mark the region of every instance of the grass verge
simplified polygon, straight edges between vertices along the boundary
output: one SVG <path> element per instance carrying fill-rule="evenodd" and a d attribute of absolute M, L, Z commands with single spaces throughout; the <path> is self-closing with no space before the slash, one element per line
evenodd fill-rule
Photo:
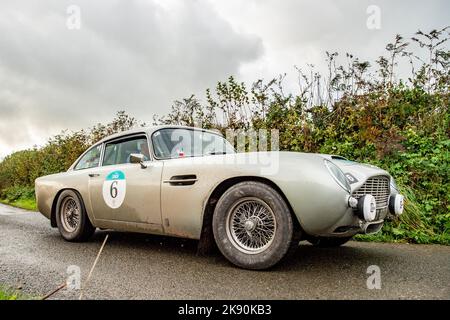
<path fill-rule="evenodd" d="M 34 198 L 19 198 L 21 199 L 14 200 L 12 201 L 4 199 L 0 199 L 0 203 L 6 204 L 12 206 L 24 209 L 33 211 L 37 211 L 37 207 L 36 202 Z"/>
<path fill-rule="evenodd" d="M 398 236 L 397 237 L 391 234 L 387 234 L 381 231 L 379 233 L 371 235 L 364 235 L 360 234 L 355 236 L 353 239 L 357 241 L 366 242 L 373 242 L 396 243 L 401 243 L 424 244 L 437 244 L 450 246 L 450 235 L 448 234 L 435 235 L 417 234 L 409 234 Z"/>
<path fill-rule="evenodd" d="M 17 290 L 0 285 L 0 300 L 30 300 L 33 298 Z"/>
<path fill-rule="evenodd" d="M 0 190 L 0 202 L 9 205 L 21 208 L 23 209 L 36 211 L 37 209 L 35 198 L 35 194 L 34 187 L 30 186 L 19 186 L 17 185 L 6 188 Z"/>

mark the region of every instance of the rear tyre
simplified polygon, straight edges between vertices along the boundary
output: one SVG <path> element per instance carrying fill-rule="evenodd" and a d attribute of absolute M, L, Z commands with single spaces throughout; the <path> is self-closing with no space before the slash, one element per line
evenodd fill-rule
<path fill-rule="evenodd" d="M 353 237 L 311 237 L 307 240 L 313 245 L 319 247 L 337 247 L 342 245 L 348 242 Z"/>
<path fill-rule="evenodd" d="M 240 267 L 248 269 L 264 269 L 272 267 L 285 256 L 292 243 L 294 228 L 289 208 L 279 193 L 269 186 L 259 182 L 248 181 L 236 184 L 227 190 L 218 201 L 213 217 L 213 231 L 216 244 L 223 255 L 232 263 Z"/>
<path fill-rule="evenodd" d="M 61 235 L 65 240 L 73 242 L 81 242 L 89 239 L 95 231 L 95 227 L 91 223 L 89 219 L 83 202 L 79 195 L 75 191 L 69 190 L 65 190 L 59 195 L 56 207 L 56 220 L 58 229 Z"/>

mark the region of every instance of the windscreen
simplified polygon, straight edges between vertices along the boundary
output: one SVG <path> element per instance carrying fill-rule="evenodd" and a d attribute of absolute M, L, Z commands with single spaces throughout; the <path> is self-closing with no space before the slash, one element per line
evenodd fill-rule
<path fill-rule="evenodd" d="M 234 149 L 228 141 L 218 134 L 216 134 L 199 130 L 187 129 L 170 128 L 159 130 L 152 135 L 152 139 L 155 156 L 160 159 L 165 159 L 185 157 L 191 157 L 222 154 L 235 153 Z"/>

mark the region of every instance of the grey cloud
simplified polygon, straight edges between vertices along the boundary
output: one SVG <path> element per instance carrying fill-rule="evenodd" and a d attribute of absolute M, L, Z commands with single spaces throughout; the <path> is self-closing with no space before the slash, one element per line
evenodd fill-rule
<path fill-rule="evenodd" d="M 257 36 L 236 32 L 229 23 L 219 16 L 213 7 L 206 1 L 199 0 L 188 3 L 181 2 L 171 10 L 166 10 L 156 2 L 130 1 L 75 1 L 81 10 L 82 26 L 80 30 L 67 30 L 66 25 L 66 9 L 73 1 L 44 1 L 37 6 L 25 1 L 1 3 L 0 18 L 0 31 L 6 36 L 0 38 L 0 106 L 0 151 L 15 147 L 20 142 L 31 144 L 40 139 L 27 135 L 26 132 L 34 132 L 42 138 L 64 128 L 77 129 L 110 119 L 117 110 L 123 108 L 141 119 L 150 120 L 154 113 L 167 112 L 173 100 L 194 93 L 202 93 L 205 88 L 214 84 L 217 80 L 237 73 L 241 64 L 258 58 L 262 53 L 261 41 Z M 33 126 L 32 130 L 25 130 L 14 140 L 9 139 L 12 123 Z"/>
<path fill-rule="evenodd" d="M 237 0 L 219 1 L 211 0 L 219 9 L 222 15 L 234 25 L 245 32 L 258 34 L 263 38 L 264 54 L 258 60 L 248 64 L 241 71 L 240 76 L 247 81 L 257 78 L 270 78 L 278 74 L 287 72 L 286 89 L 292 91 L 298 90 L 296 73 L 294 66 L 305 68 L 307 64 L 312 64 L 323 72 L 326 67 L 325 60 L 325 51 L 337 51 L 341 53 L 341 62 L 345 62 L 343 57 L 346 52 L 353 53 L 362 60 L 373 61 L 385 53 L 385 45 L 392 41 L 397 33 L 410 38 L 419 28 L 428 31 L 434 28 L 441 28 L 449 25 L 448 14 L 450 7 L 450 2 L 446 0 L 434 0 L 430 1 L 416 0 L 325 0 L 318 1 L 310 0 L 248 0 L 244 2 Z M 367 28 L 367 9 L 369 5 L 379 6 L 381 15 L 381 29 L 372 30 Z M 410 71 L 407 63 L 398 69 L 402 75 Z"/>

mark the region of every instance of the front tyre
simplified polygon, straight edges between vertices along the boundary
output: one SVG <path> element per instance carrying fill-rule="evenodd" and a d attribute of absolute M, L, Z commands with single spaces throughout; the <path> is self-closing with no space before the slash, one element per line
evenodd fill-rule
<path fill-rule="evenodd" d="M 280 261 L 285 255 L 290 247 L 293 240 L 293 223 L 289 208 L 279 193 L 269 186 L 259 182 L 248 181 L 236 184 L 227 190 L 217 203 L 213 218 L 213 232 L 216 243 L 223 255 L 231 262 L 240 267 L 250 269 L 265 269 L 271 267 Z"/>
<path fill-rule="evenodd" d="M 67 241 L 78 242 L 85 241 L 93 235 L 95 228 L 91 223 L 87 215 L 84 203 L 76 192 L 71 190 L 65 190 L 59 195 L 56 207 L 56 220 L 58 229 L 62 237 Z"/>
<path fill-rule="evenodd" d="M 319 247 L 337 247 L 342 245 L 348 242 L 352 237 L 311 237 L 307 240 L 313 245 Z"/>

